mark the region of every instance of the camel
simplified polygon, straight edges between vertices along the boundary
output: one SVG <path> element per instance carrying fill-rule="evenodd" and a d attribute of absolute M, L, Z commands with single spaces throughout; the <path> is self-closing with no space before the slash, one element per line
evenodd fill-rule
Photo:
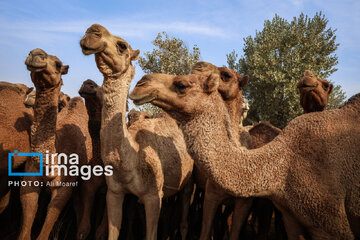
<path fill-rule="evenodd" d="M 129 44 L 123 39 L 113 35 L 101 25 L 95 24 L 88 28 L 80 43 L 84 55 L 94 54 L 97 67 L 104 77 L 103 86 L 103 102 L 101 132 L 100 136 L 101 142 L 101 152 L 103 163 L 114 166 L 114 175 L 106 177 L 107 188 L 108 229 L 109 239 L 118 239 L 122 220 L 122 207 L 125 194 L 130 193 L 136 195 L 145 206 L 146 218 L 146 240 L 154 240 L 157 236 L 157 228 L 162 199 L 183 190 L 183 210 L 181 228 L 182 239 L 186 239 L 188 211 L 192 189 L 191 177 L 193 166 L 193 161 L 187 151 L 183 135 L 175 120 L 169 117 L 139 120 L 128 128 L 126 122 L 126 103 L 129 87 L 135 71 L 131 63 L 138 58 L 139 50 L 133 50 Z"/>
<path fill-rule="evenodd" d="M 8 185 L 9 176 L 8 175 L 8 154 L 16 150 L 19 152 L 30 152 L 30 128 L 33 118 L 33 110 L 25 107 L 23 102 L 27 94 L 32 91 L 32 89 L 22 84 L 14 84 L 6 82 L 0 82 L 0 157 L 1 161 L 0 168 L 0 214 L 4 211 L 8 205 L 10 198 L 11 191 Z M 22 167 L 28 158 L 26 157 L 15 156 L 12 160 L 12 171 L 15 172 Z"/>
<path fill-rule="evenodd" d="M 87 116 L 86 109 L 80 97 L 76 97 L 70 100 L 68 107 L 64 108 L 58 115 L 58 101 L 62 80 L 61 76 L 68 73 L 68 65 L 63 65 L 61 61 L 56 57 L 48 54 L 44 51 L 40 49 L 34 49 L 29 54 L 25 62 L 27 68 L 31 73 L 31 78 L 36 88 L 36 98 L 34 108 L 34 119 L 31 129 L 31 145 L 30 150 L 34 153 L 46 153 L 50 154 L 59 153 L 63 153 L 69 155 L 77 152 L 80 166 L 87 163 L 87 157 L 91 158 L 91 140 L 87 128 Z M 48 208 L 46 218 L 37 240 L 48 239 L 54 224 L 71 195 L 72 191 L 72 187 L 57 185 L 59 182 L 68 183 L 73 183 L 77 180 L 77 176 L 66 176 L 59 174 L 59 171 L 54 171 L 55 175 L 45 176 L 24 176 L 23 181 L 37 181 L 43 183 L 37 186 L 33 185 L 22 186 L 20 190 L 20 198 L 23 211 L 23 221 L 20 234 L 18 239 L 31 239 L 31 229 L 37 211 L 39 194 L 44 186 L 49 186 L 51 193 L 51 198 Z M 25 172 L 40 172 L 39 160 L 38 157 L 33 157 L 25 163 Z M 59 159 L 55 156 L 55 164 Z M 49 166 L 55 166 L 50 161 Z"/>
<path fill-rule="evenodd" d="M 240 131 L 242 124 L 241 122 L 243 118 L 243 106 L 242 89 L 248 82 L 248 76 L 241 76 L 233 70 L 225 67 L 217 67 L 210 63 L 206 62 L 198 62 L 191 69 L 190 74 L 201 74 L 207 76 L 211 74 L 218 74 L 221 79 L 218 90 L 224 100 L 230 116 L 233 133 L 236 142 L 237 142 L 243 146 L 250 147 L 249 141 L 247 141 L 250 137 L 242 139 L 244 141 L 240 141 L 242 135 Z M 206 240 L 210 238 L 210 233 L 215 214 L 218 207 L 224 200 L 232 197 L 222 189 L 212 182 L 208 180 L 206 182 L 204 204 L 203 210 L 202 227 L 200 239 Z M 252 199 L 239 198 L 235 200 L 235 206 L 230 236 L 231 240 L 238 239 L 242 225 L 246 220 L 252 204 Z M 197 171 L 201 176 L 201 171 Z"/>
<path fill-rule="evenodd" d="M 353 96 L 339 109 L 316 113 L 302 115 L 292 120 L 284 130 L 274 140 L 260 148 L 252 150 L 237 147 L 233 142 L 230 118 L 225 104 L 217 90 L 220 82 L 218 75 L 213 74 L 208 77 L 199 75 L 177 76 L 162 74 L 148 74 L 141 79 L 129 96 L 137 105 L 150 102 L 166 111 L 180 123 L 186 140 L 189 152 L 193 157 L 198 167 L 211 179 L 230 194 L 239 197 L 268 197 L 282 213 L 289 239 L 298 239 L 302 237 L 314 239 L 353 239 L 360 236 L 360 154 L 359 144 L 360 140 L 360 93 Z"/>
<path fill-rule="evenodd" d="M 329 96 L 333 88 L 333 84 L 325 80 L 315 77 L 313 73 L 309 70 L 304 71 L 304 77 L 300 80 L 297 86 L 300 91 L 300 103 L 304 110 L 304 113 L 317 112 L 325 111 L 324 110 L 328 103 Z"/>
<path fill-rule="evenodd" d="M 84 81 L 79 91 L 80 96 L 85 99 L 85 104 L 89 118 L 88 125 L 89 132 L 92 140 L 92 159 L 90 159 L 90 164 L 94 166 L 99 165 L 103 166 L 103 163 L 101 159 L 100 138 L 101 120 L 101 115 L 103 100 L 103 96 L 102 89 L 92 80 L 89 79 Z M 78 239 L 86 239 L 90 231 L 91 227 L 90 225 L 91 213 L 96 193 L 101 189 L 106 188 L 105 176 L 94 176 L 87 181 L 84 181 L 80 187 L 81 202 L 83 203 L 83 208 L 81 220 L 78 229 Z M 107 220 L 106 214 L 104 214 L 103 219 L 96 232 L 96 239 L 106 236 Z"/>

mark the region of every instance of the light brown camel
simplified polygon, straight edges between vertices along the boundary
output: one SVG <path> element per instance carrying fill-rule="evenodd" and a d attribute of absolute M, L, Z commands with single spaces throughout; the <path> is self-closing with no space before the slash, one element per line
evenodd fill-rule
<path fill-rule="evenodd" d="M 240 136 L 239 132 L 241 127 L 241 122 L 243 114 L 243 106 L 242 89 L 248 82 L 248 76 L 241 76 L 236 72 L 234 70 L 223 67 L 217 67 L 210 63 L 206 62 L 198 62 L 192 67 L 191 74 L 201 74 L 208 77 L 211 74 L 218 74 L 221 79 L 218 90 L 224 100 L 230 116 L 233 133 L 236 142 L 245 147 L 250 147 L 248 141 L 245 140 L 240 143 Z M 205 240 L 210 239 L 210 233 L 217 208 L 224 200 L 233 197 L 223 190 L 210 180 L 206 180 L 201 234 L 200 239 Z M 252 199 L 242 198 L 235 199 L 235 205 L 230 236 L 230 240 L 234 240 L 238 239 L 242 226 L 246 219 L 250 210 L 252 203 Z M 200 172 L 200 176 L 202 171 L 195 171 Z"/>
<path fill-rule="evenodd" d="M 351 97 L 342 108 L 319 113 L 305 114 L 292 120 L 279 136 L 271 142 L 260 148 L 252 150 L 240 148 L 233 144 L 230 118 L 225 105 L 218 91 L 219 78 L 216 74 L 206 77 L 200 75 L 174 76 L 162 74 L 150 74 L 144 76 L 137 84 L 130 97 L 137 104 L 142 104 L 148 102 L 162 108 L 181 123 L 189 151 L 198 166 L 217 184 L 234 196 L 244 197 L 257 196 L 269 198 L 282 212 L 289 239 L 297 239 L 302 235 L 316 239 L 354 239 L 354 235 L 360 237 L 360 150 L 359 146 L 360 140 L 360 94 Z"/>
<path fill-rule="evenodd" d="M 106 178 L 108 188 L 107 195 L 108 222 L 109 228 L 109 239 L 118 239 L 122 220 L 122 207 L 125 194 L 130 193 L 138 196 L 140 202 L 144 203 L 146 215 L 146 239 L 156 239 L 158 222 L 161 206 L 161 200 L 184 189 L 182 222 L 181 227 L 182 238 L 186 239 L 187 225 L 187 218 L 192 186 L 191 177 L 194 162 L 187 152 L 183 135 L 175 120 L 169 117 L 142 120 L 135 122 L 128 130 L 126 122 L 126 101 L 131 81 L 134 75 L 134 68 L 130 62 L 137 59 L 140 50 L 133 50 L 129 44 L 121 38 L 113 35 L 106 29 L 100 25 L 94 23 L 86 32 L 80 43 L 82 51 L 85 55 L 95 54 L 95 59 L 97 66 L 104 77 L 103 86 L 103 103 L 101 133 L 101 153 L 104 164 L 114 165 L 114 175 Z"/>
<path fill-rule="evenodd" d="M 85 99 L 85 104 L 89 118 L 88 125 L 89 132 L 92 140 L 92 159 L 90 159 L 90 165 L 94 166 L 97 165 L 103 166 L 103 163 L 101 159 L 100 138 L 101 120 L 101 115 L 103 100 L 103 96 L 102 89 L 92 80 L 89 79 L 84 81 L 79 91 L 80 96 Z M 90 223 L 92 210 L 96 193 L 101 189 L 106 189 L 105 176 L 93 176 L 89 180 L 82 183 L 80 187 L 80 191 L 81 201 L 83 205 L 82 217 L 78 229 L 78 239 L 87 239 L 89 232 L 90 234 L 91 225 Z M 104 238 L 107 234 L 107 221 L 106 208 L 101 223 L 96 232 L 96 239 Z"/>
<path fill-rule="evenodd" d="M 33 110 L 24 106 L 23 102 L 26 97 L 27 93 L 33 90 L 22 84 L 14 84 L 6 82 L 0 82 L 0 160 L 1 158 L 0 167 L 0 214 L 4 211 L 8 205 L 10 198 L 11 191 L 8 185 L 9 176 L 8 175 L 8 154 L 16 150 L 19 152 L 30 152 L 30 128 L 33 118 Z M 26 157 L 15 156 L 12 160 L 12 171 L 17 172 L 24 164 L 28 158 Z"/>
<path fill-rule="evenodd" d="M 57 57 L 48 54 L 40 49 L 34 49 L 29 54 L 25 62 L 27 68 L 31 73 L 31 78 L 36 88 L 36 99 L 34 109 L 34 119 L 31 129 L 31 152 L 52 154 L 57 153 L 63 153 L 68 156 L 73 153 L 78 154 L 80 165 L 85 164 L 88 157 L 91 158 L 91 140 L 87 130 L 87 123 L 88 119 L 85 107 L 80 97 L 71 99 L 68 106 L 61 111 L 58 117 L 58 103 L 60 90 L 62 83 L 61 75 L 66 74 L 68 70 L 68 66 L 63 64 Z M 19 239 L 31 239 L 31 229 L 37 210 L 39 194 L 43 187 L 50 184 L 51 198 L 48 208 L 46 218 L 40 233 L 37 239 L 47 240 L 55 222 L 71 195 L 72 191 L 72 187 L 58 186 L 57 183 L 61 182 L 70 184 L 76 182 L 77 176 L 60 176 L 59 171 L 54 171 L 55 174 L 50 176 L 25 176 L 22 181 L 40 181 L 40 186 L 30 185 L 22 186 L 20 190 L 20 196 L 23 213 L 23 222 Z M 37 157 L 33 157 L 25 163 L 25 172 L 40 172 L 39 160 Z M 50 162 L 49 166 L 55 166 Z M 57 162 L 58 158 L 53 158 Z"/>
<path fill-rule="evenodd" d="M 304 77 L 300 80 L 297 86 L 300 91 L 300 103 L 304 110 L 304 113 L 316 112 L 323 111 L 327 105 L 330 93 L 332 92 L 333 86 L 330 82 L 319 78 L 316 78 L 312 72 L 307 69 L 304 73 Z"/>

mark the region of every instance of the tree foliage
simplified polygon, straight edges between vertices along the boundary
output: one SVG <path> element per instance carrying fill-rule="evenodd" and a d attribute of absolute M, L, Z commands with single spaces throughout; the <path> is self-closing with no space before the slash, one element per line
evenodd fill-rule
<path fill-rule="evenodd" d="M 334 68 L 338 62 L 335 52 L 339 44 L 336 43 L 335 29 L 327 28 L 328 21 L 320 11 L 312 19 L 303 14 L 289 22 L 277 15 L 271 20 L 266 20 L 262 31 L 256 32 L 255 37 L 249 36 L 244 39 L 243 55 L 238 60 L 238 54 L 234 51 L 227 55 L 228 66 L 236 70 L 241 74 L 250 75 L 250 80 L 244 91 L 244 96 L 249 100 L 250 106 L 250 110 L 248 116 L 251 120 L 257 122 L 263 120 L 269 121 L 276 126 L 284 128 L 290 120 L 303 113 L 302 109 L 299 102 L 299 92 L 296 87 L 297 83 L 303 75 L 304 71 L 308 69 L 312 71 L 317 77 L 325 79 L 338 69 Z M 336 86 L 330 98 L 330 107 L 337 107 L 345 98 L 340 86 Z"/>
<path fill-rule="evenodd" d="M 199 61 L 200 57 L 200 52 L 199 48 L 195 44 L 192 48 L 191 52 L 182 40 L 174 37 L 170 38 L 166 32 L 158 33 L 158 34 L 154 41 L 152 42 L 155 47 L 151 52 L 145 52 L 143 56 L 140 56 L 138 62 L 140 66 L 145 73 L 162 73 L 174 75 L 185 75 L 189 73 L 192 67 L 195 63 Z M 151 104 L 144 104 L 140 109 L 147 112 L 153 116 L 157 115 L 161 110 L 155 106 Z"/>

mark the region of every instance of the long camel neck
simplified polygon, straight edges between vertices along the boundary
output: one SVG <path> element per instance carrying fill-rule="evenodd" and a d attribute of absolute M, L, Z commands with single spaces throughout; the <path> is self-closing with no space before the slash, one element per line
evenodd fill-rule
<path fill-rule="evenodd" d="M 134 140 L 129 133 L 127 129 L 126 118 L 126 102 L 130 83 L 134 75 L 134 68 L 131 64 L 127 71 L 120 75 L 115 77 L 111 76 L 112 77 L 105 76 L 103 84 L 103 106 L 102 111 L 101 134 L 101 155 L 103 156 L 103 160 L 107 163 L 116 161 L 119 168 L 121 168 L 125 176 L 125 172 L 134 170 L 134 161 L 130 161 L 129 159 L 135 159 L 136 151 L 134 151 L 136 145 Z"/>
<path fill-rule="evenodd" d="M 36 91 L 36 97 L 34 109 L 34 119 L 33 124 L 31 128 L 31 151 L 43 153 L 47 150 L 51 153 L 55 153 L 56 151 L 55 143 L 56 133 L 56 127 L 58 107 L 58 98 L 60 90 L 60 86 L 49 89 L 45 89 L 39 88 Z"/>
<path fill-rule="evenodd" d="M 199 113 L 190 120 L 182 123 L 183 129 L 189 152 L 192 156 L 199 167 L 207 176 L 230 194 L 236 196 L 241 196 L 245 197 L 254 196 L 269 196 L 280 187 L 281 180 L 280 173 L 286 167 L 284 157 L 279 155 L 276 150 L 282 147 L 281 141 L 274 144 L 269 144 L 261 148 L 250 151 L 233 143 L 231 139 L 232 138 L 231 121 L 224 104 L 218 95 L 213 93 L 210 97 L 212 98 L 212 103 L 208 103 L 201 108 L 205 111 Z"/>
<path fill-rule="evenodd" d="M 100 99 L 95 96 L 90 96 L 92 97 L 86 97 L 85 100 L 85 105 L 89 116 L 88 127 L 89 131 L 92 141 L 92 145 L 93 157 L 100 159 L 101 155 L 100 148 L 100 137 L 101 121 L 102 103 L 102 99 Z"/>

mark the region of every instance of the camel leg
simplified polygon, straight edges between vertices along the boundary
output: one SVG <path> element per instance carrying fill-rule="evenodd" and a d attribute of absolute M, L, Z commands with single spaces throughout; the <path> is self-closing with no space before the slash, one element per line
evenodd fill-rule
<path fill-rule="evenodd" d="M 193 181 L 190 181 L 188 182 L 183 190 L 182 197 L 182 216 L 181 220 L 180 227 L 181 236 L 182 240 L 186 240 L 187 235 L 188 231 L 188 218 L 189 214 L 190 202 L 193 190 Z"/>
<path fill-rule="evenodd" d="M 216 187 L 213 187 L 209 181 L 207 181 L 205 194 L 203 210 L 203 214 L 201 231 L 200 240 L 208 240 L 210 236 L 210 233 L 215 214 L 218 207 L 222 201 L 226 198 L 226 194 L 219 193 L 216 191 Z"/>
<path fill-rule="evenodd" d="M 0 214 L 6 209 L 9 204 L 10 200 L 11 193 L 11 189 L 9 189 L 7 193 L 1 198 L 0 203 Z"/>
<path fill-rule="evenodd" d="M 83 204 L 83 208 L 81 220 L 78 229 L 77 234 L 77 238 L 80 240 L 86 239 L 90 232 L 91 226 L 90 219 L 91 221 L 91 214 L 94 200 L 96 192 L 99 186 L 95 185 L 94 186 L 94 181 L 88 180 L 92 182 L 83 182 L 82 186 L 81 187 L 80 195 L 81 203 Z"/>
<path fill-rule="evenodd" d="M 108 188 L 107 195 L 107 204 L 108 226 L 108 239 L 111 240 L 117 240 L 119 236 L 121 227 L 123 210 L 123 206 L 124 198 L 125 194 L 121 192 L 117 193 L 114 192 L 109 189 Z"/>
<path fill-rule="evenodd" d="M 66 204 L 71 196 L 72 191 L 72 187 L 61 187 L 53 189 L 52 188 L 52 193 L 50 203 L 49 202 L 47 213 L 44 224 L 38 237 L 37 240 L 48 240 L 51 232 L 55 223 Z"/>
<path fill-rule="evenodd" d="M 40 188 L 32 187 L 21 187 L 20 192 L 20 196 L 21 204 L 23 212 L 23 220 L 22 225 L 21 232 L 18 239 L 21 240 L 30 240 L 31 238 L 31 231 L 33 222 L 37 211 L 39 194 L 41 189 Z M 25 181 L 29 180 L 25 176 L 24 181 Z"/>
<path fill-rule="evenodd" d="M 158 196 L 149 196 L 144 198 L 145 211 L 146 215 L 146 240 L 157 240 L 157 231 L 158 223 L 161 207 L 161 198 Z"/>
<path fill-rule="evenodd" d="M 107 212 L 107 208 L 105 205 L 104 212 L 101 223 L 100 224 L 96 230 L 96 240 L 105 240 L 107 236 L 108 220 Z"/>
<path fill-rule="evenodd" d="M 245 221 L 246 221 L 253 203 L 253 198 L 237 198 L 235 202 L 234 212 L 233 214 L 231 232 L 229 240 L 237 240 L 239 237 L 240 232 Z"/>
<path fill-rule="evenodd" d="M 306 235 L 302 226 L 298 222 L 291 214 L 286 211 L 282 210 L 281 213 L 282 211 L 283 220 L 287 235 L 288 239 L 291 240 L 305 239 L 309 239 Z"/>
<path fill-rule="evenodd" d="M 267 199 L 258 198 L 256 202 L 256 205 L 254 210 L 254 214 L 256 214 L 257 229 L 257 239 L 267 239 L 270 228 L 272 216 L 274 209 L 274 207 L 271 201 Z"/>
<path fill-rule="evenodd" d="M 11 190 L 8 186 L 8 182 L 9 178 L 8 176 L 3 176 L 1 177 L 0 178 L 0 214 L 6 209 L 8 205 L 10 200 Z"/>

